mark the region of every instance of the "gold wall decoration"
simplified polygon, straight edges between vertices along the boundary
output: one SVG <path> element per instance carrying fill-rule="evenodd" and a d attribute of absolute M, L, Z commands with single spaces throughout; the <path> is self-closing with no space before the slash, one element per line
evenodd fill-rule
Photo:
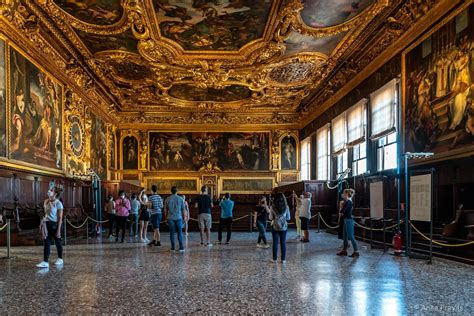
<path fill-rule="evenodd" d="M 275 178 L 259 178 L 251 177 L 239 178 L 235 178 L 221 177 L 219 184 L 219 190 L 222 194 L 226 192 L 240 194 L 270 194 L 275 186 Z"/>

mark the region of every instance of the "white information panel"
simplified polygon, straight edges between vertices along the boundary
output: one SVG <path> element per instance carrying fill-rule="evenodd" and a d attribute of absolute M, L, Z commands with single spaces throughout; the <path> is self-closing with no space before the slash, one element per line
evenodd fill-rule
<path fill-rule="evenodd" d="M 370 183 L 370 214 L 371 218 L 383 218 L 384 216 L 383 212 L 384 208 L 383 185 L 383 181 L 377 181 L 379 182 L 374 182 Z"/>
<path fill-rule="evenodd" d="M 431 196 L 432 192 L 431 183 L 431 174 L 411 176 L 410 181 L 410 220 L 417 221 L 424 221 L 431 222 Z"/>

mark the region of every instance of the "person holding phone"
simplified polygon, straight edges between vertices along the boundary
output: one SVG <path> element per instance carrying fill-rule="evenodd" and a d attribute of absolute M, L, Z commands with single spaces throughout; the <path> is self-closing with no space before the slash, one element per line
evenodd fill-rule
<path fill-rule="evenodd" d="M 144 188 L 143 188 L 139 194 L 138 199 L 141 205 L 140 216 L 139 214 L 140 228 L 140 240 L 145 243 L 149 242 L 147 235 L 148 224 L 150 219 L 150 213 L 149 208 L 151 207 L 151 203 L 149 202 L 148 197 Z"/>
<path fill-rule="evenodd" d="M 264 248 L 266 249 L 270 247 L 267 243 L 266 234 L 268 215 L 268 212 L 266 207 L 267 203 L 267 200 L 265 196 L 262 196 L 259 200 L 254 212 L 253 217 L 253 227 L 257 229 L 259 233 L 257 241 L 257 248 Z"/>
<path fill-rule="evenodd" d="M 131 205 L 130 200 L 126 197 L 125 193 L 122 189 L 119 193 L 119 198 L 115 201 L 116 213 L 116 223 L 117 221 L 116 230 L 116 234 L 115 241 L 118 242 L 119 240 L 119 233 L 121 230 L 121 243 L 124 243 L 124 239 L 127 220 L 131 209 Z"/>
<path fill-rule="evenodd" d="M 233 214 L 234 202 L 230 198 L 230 193 L 227 192 L 219 204 L 221 209 L 221 213 L 218 230 L 218 244 L 221 244 L 222 240 L 222 232 L 225 226 L 227 233 L 226 244 L 229 244 L 231 236 L 232 224 Z"/>

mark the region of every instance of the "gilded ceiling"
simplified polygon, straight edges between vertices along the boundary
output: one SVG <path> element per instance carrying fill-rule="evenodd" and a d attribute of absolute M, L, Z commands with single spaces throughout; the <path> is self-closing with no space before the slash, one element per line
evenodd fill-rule
<path fill-rule="evenodd" d="M 398 0 L 175 0 L 25 0 L 27 8 L 44 12 L 41 17 L 56 39 L 74 55 L 68 67 L 86 67 L 112 101 L 110 111 L 123 123 L 204 124 L 297 124 L 303 120 L 315 105 L 309 101 L 317 97 L 329 97 L 335 90 L 333 80 L 340 80 L 341 73 L 347 77 L 355 75 L 348 68 L 355 72 L 361 58 L 361 47 L 380 34 L 379 26 L 404 29 L 397 25 L 388 25 L 387 18 L 394 15 L 406 1 Z M 418 0 L 412 2 L 427 3 L 428 9 L 436 0 Z"/>

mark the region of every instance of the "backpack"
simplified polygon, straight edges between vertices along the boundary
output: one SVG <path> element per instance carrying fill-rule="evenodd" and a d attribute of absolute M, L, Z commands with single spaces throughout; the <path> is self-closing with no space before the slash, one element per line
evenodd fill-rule
<path fill-rule="evenodd" d="M 272 226 L 275 231 L 286 231 L 288 227 L 288 224 L 286 218 L 286 214 L 287 210 L 281 214 L 278 215 L 277 213 L 272 210 L 274 219 L 273 218 L 272 225 Z"/>

